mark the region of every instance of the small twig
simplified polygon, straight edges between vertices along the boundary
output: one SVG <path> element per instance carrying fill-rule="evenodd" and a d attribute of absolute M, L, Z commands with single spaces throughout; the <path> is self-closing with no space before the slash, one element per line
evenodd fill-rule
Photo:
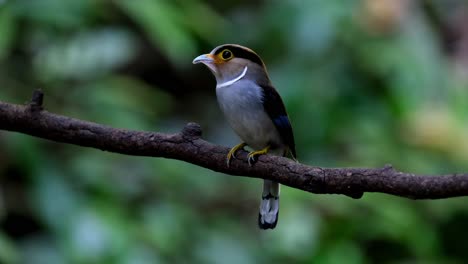
<path fill-rule="evenodd" d="M 33 91 L 33 92 L 31 100 L 29 104 L 30 110 L 34 112 L 43 110 L 43 101 L 44 95 L 41 89 L 37 89 Z"/>

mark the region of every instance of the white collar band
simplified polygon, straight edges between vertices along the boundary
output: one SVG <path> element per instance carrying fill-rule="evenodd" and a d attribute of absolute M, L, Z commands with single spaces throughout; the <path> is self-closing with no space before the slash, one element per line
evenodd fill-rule
<path fill-rule="evenodd" d="M 229 86 L 240 80 L 240 79 L 244 77 L 247 71 L 248 67 L 246 66 L 243 71 L 240 75 L 233 79 L 217 85 L 216 88 L 220 88 L 224 87 Z"/>

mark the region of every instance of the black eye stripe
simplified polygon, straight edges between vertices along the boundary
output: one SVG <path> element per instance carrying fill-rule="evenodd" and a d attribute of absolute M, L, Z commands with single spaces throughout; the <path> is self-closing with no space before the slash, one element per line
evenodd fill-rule
<path fill-rule="evenodd" d="M 216 55 L 220 53 L 225 51 L 227 49 L 232 52 L 232 54 L 234 57 L 247 59 L 263 67 L 263 63 L 259 56 L 256 54 L 250 51 L 240 47 L 236 46 L 229 45 L 225 45 L 218 48 L 215 53 Z"/>

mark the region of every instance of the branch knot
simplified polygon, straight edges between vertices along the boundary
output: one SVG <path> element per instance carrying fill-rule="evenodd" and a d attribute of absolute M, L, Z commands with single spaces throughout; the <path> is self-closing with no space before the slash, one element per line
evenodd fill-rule
<path fill-rule="evenodd" d="M 182 134 L 185 138 L 186 137 L 194 139 L 200 138 L 202 135 L 202 130 L 199 124 L 193 122 L 189 122 L 191 123 L 186 124 L 182 130 Z"/>

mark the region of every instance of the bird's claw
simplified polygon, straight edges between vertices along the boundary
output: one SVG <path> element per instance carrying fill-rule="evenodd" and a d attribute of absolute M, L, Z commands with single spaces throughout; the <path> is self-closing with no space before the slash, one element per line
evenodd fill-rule
<path fill-rule="evenodd" d="M 231 158 L 235 158 L 236 160 L 236 156 L 235 155 L 238 150 L 243 149 L 246 145 L 246 143 L 241 143 L 235 146 L 228 152 L 226 161 L 227 167 L 229 167 Z"/>
<path fill-rule="evenodd" d="M 248 161 L 249 166 L 252 166 L 257 160 L 256 156 L 254 155 L 249 154 L 248 157 L 247 161 Z"/>
<path fill-rule="evenodd" d="M 258 151 L 253 151 L 248 154 L 248 159 L 247 159 L 249 166 L 252 166 L 258 160 L 257 156 L 263 155 L 268 153 L 270 146 L 268 146 L 263 149 Z"/>

